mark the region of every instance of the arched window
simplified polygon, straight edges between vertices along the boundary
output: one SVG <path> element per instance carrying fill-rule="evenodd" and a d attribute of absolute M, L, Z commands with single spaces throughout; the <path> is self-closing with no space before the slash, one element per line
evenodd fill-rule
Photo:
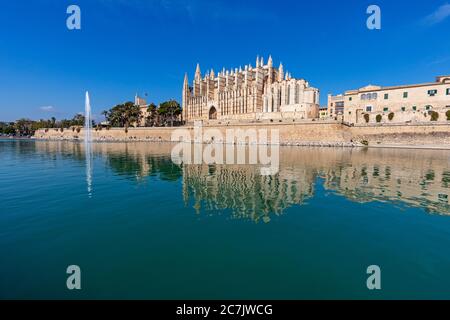
<path fill-rule="evenodd" d="M 216 120 L 217 118 L 217 111 L 215 107 L 213 106 L 212 106 L 209 111 L 209 119 L 212 120 Z"/>
<path fill-rule="evenodd" d="M 300 86 L 299 84 L 296 84 L 295 97 L 295 104 L 298 104 L 299 102 Z"/>

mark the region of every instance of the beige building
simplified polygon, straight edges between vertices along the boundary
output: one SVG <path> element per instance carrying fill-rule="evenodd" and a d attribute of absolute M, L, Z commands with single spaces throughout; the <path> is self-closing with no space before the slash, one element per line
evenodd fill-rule
<path fill-rule="evenodd" d="M 330 114 L 336 115 L 337 110 L 336 107 L 338 103 L 344 102 L 342 113 L 344 122 L 356 124 L 397 123 L 418 123 L 434 121 L 446 121 L 450 110 L 450 76 L 438 76 L 435 82 L 400 86 L 384 87 L 371 85 L 355 90 L 346 91 L 344 95 L 334 96 L 328 95 L 328 106 Z"/>
<path fill-rule="evenodd" d="M 182 97 L 183 119 L 187 122 L 198 120 L 247 120 L 302 119 L 318 118 L 319 90 L 310 86 L 306 80 L 293 78 L 289 72 L 285 72 L 281 63 L 278 68 L 273 68 L 273 61 L 270 56 L 266 65 L 262 58 L 257 57 L 255 67 L 248 65 L 243 68 L 228 71 L 224 69 L 216 75 L 212 70 L 202 77 L 199 65 L 197 67 L 192 87 L 189 86 L 188 76 L 185 74 Z"/>
<path fill-rule="evenodd" d="M 319 110 L 319 119 L 328 119 L 329 117 L 328 111 L 328 107 L 320 107 Z"/>
<path fill-rule="evenodd" d="M 344 107 L 345 99 L 344 95 L 340 94 L 335 96 L 333 96 L 330 94 L 328 94 L 328 105 L 327 103 L 328 115 L 329 117 L 337 120 L 342 119 L 342 118 L 344 111 Z"/>
<path fill-rule="evenodd" d="M 148 105 L 145 99 L 140 97 L 136 94 L 135 96 L 134 103 L 136 105 L 140 108 L 140 111 L 142 116 L 140 120 L 140 122 L 138 126 L 144 127 L 146 124 L 146 120 L 149 114 L 148 111 Z"/>

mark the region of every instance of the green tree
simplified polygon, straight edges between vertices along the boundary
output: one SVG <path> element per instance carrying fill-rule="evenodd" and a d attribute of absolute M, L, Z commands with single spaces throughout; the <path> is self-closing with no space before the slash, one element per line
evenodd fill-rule
<path fill-rule="evenodd" d="M 15 129 L 14 125 L 8 124 L 10 125 L 8 125 L 3 129 L 3 133 L 9 135 L 14 135 L 16 133 L 16 129 Z"/>
<path fill-rule="evenodd" d="M 151 103 L 148 107 L 147 109 L 148 115 L 145 120 L 146 120 L 146 126 L 156 126 L 158 121 L 158 117 L 157 106 L 153 103 Z"/>
<path fill-rule="evenodd" d="M 14 126 L 16 131 L 19 135 L 31 135 L 33 132 L 33 127 L 32 129 L 33 123 L 33 121 L 29 119 L 22 118 L 22 119 L 17 120 Z"/>
<path fill-rule="evenodd" d="M 382 115 L 378 114 L 376 117 L 376 122 L 379 123 L 380 123 L 382 119 Z"/>
<path fill-rule="evenodd" d="M 364 118 L 367 124 L 368 122 L 369 124 L 370 116 L 370 115 L 366 113 L 365 115 L 364 113 Z"/>
<path fill-rule="evenodd" d="M 14 126 L 14 123 L 2 122 L 0 124 L 0 133 L 7 134 L 5 135 L 13 134 L 17 131 L 16 130 Z"/>
<path fill-rule="evenodd" d="M 391 122 L 392 121 L 395 115 L 392 111 L 391 113 L 388 114 L 388 118 Z"/>
<path fill-rule="evenodd" d="M 125 102 L 127 103 L 117 105 L 110 110 L 107 116 L 107 119 L 113 127 L 125 127 L 125 130 L 128 130 L 129 126 L 140 122 L 142 115 L 139 107 L 132 102 Z"/>
<path fill-rule="evenodd" d="M 181 114 L 182 110 L 179 103 L 174 100 L 170 100 L 165 102 L 161 103 L 158 109 L 158 114 L 162 117 L 164 124 L 170 123 L 170 126 L 173 126 L 174 120 Z"/>
<path fill-rule="evenodd" d="M 430 113 L 431 117 L 431 121 L 437 121 L 439 118 L 439 113 L 435 111 L 431 111 Z"/>
<path fill-rule="evenodd" d="M 71 122 L 70 126 L 83 126 L 85 121 L 85 116 L 83 114 L 79 113 L 80 114 L 76 114 L 71 121 Z"/>

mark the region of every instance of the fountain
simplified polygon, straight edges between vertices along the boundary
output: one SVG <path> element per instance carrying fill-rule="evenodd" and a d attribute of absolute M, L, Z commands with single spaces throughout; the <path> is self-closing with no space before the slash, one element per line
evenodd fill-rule
<path fill-rule="evenodd" d="M 92 121 L 91 108 L 90 103 L 89 94 L 86 90 L 85 101 L 85 115 L 84 138 L 85 151 L 86 167 L 86 179 L 88 195 L 90 198 L 92 195 L 92 157 L 93 159 L 92 150 L 92 135 L 91 137 Z"/>
<path fill-rule="evenodd" d="M 92 142 L 91 132 L 92 122 L 91 110 L 89 94 L 86 90 L 85 101 L 85 126 L 84 131 L 85 139 L 85 145 Z"/>

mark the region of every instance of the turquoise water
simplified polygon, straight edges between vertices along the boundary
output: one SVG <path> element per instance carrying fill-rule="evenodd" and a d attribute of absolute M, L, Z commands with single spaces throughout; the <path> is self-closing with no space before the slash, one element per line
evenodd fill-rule
<path fill-rule="evenodd" d="M 263 177 L 256 166 L 222 166 L 174 165 L 170 159 L 171 144 L 127 143 L 97 144 L 93 145 L 92 172 L 87 172 L 83 144 L 67 142 L 0 140 L 0 298 L 60 298 L 65 299 L 102 298 L 191 299 L 300 299 L 355 298 L 370 299 L 389 298 L 450 298 L 450 151 L 423 150 L 308 148 L 282 148 L 279 175 Z M 382 290 L 370 292 L 366 286 L 366 267 L 380 265 Z M 66 288 L 66 267 L 74 264 L 80 266 L 82 289 L 71 291 Z"/>

